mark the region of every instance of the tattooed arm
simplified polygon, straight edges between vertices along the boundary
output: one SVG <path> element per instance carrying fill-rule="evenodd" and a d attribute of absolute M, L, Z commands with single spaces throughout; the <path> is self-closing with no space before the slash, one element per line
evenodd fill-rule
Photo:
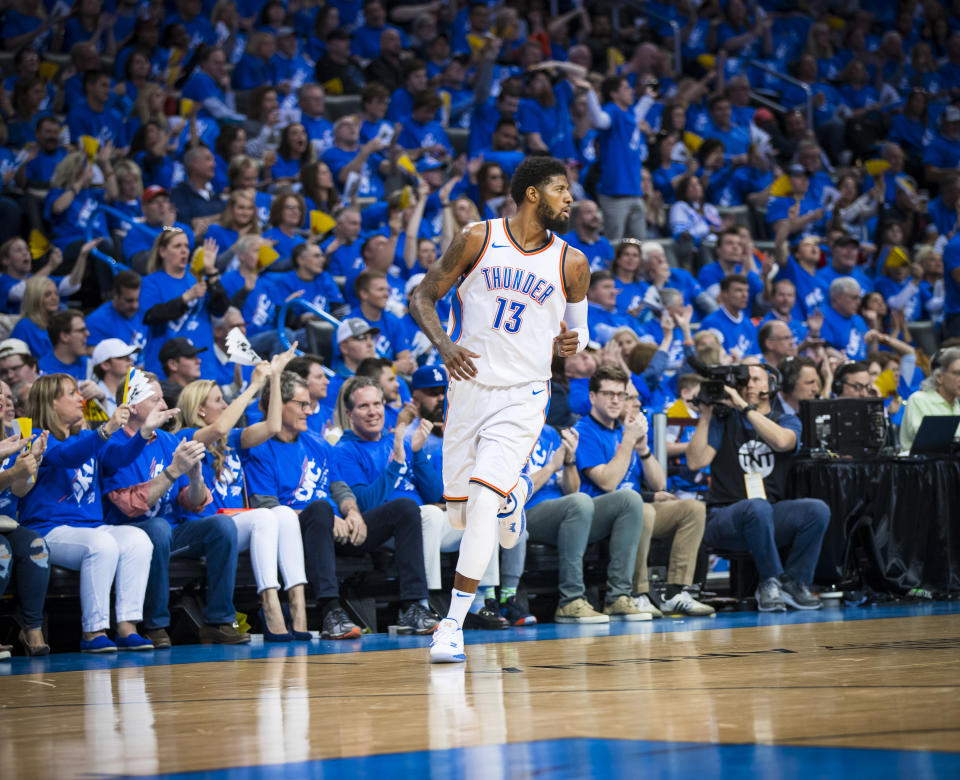
<path fill-rule="evenodd" d="M 589 263 L 583 252 L 568 246 L 563 269 L 563 281 L 567 304 L 564 320 L 561 324 L 561 330 L 554 340 L 556 354 L 564 357 L 573 355 L 584 348 L 589 340 L 587 320 L 588 305 L 585 298 L 589 286 L 590 274 Z"/>
<path fill-rule="evenodd" d="M 468 224 L 455 237 L 437 264 L 429 270 L 422 282 L 413 291 L 409 303 L 409 311 L 421 329 L 437 349 L 452 379 L 468 380 L 476 376 L 477 370 L 472 359 L 481 356 L 453 343 L 443 328 L 436 310 L 436 302 L 444 296 L 477 258 L 482 249 L 486 234 L 486 226 L 481 222 Z"/>

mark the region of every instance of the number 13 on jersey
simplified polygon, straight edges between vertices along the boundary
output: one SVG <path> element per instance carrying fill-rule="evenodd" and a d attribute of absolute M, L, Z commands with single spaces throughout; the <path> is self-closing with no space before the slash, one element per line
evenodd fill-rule
<path fill-rule="evenodd" d="M 509 301 L 502 297 L 497 297 L 497 309 L 492 327 L 492 329 L 497 330 L 503 326 L 503 330 L 509 333 L 513 334 L 518 332 L 522 324 L 522 315 L 527 305 L 516 301 Z M 504 316 L 508 311 L 508 315 L 504 323 Z"/>

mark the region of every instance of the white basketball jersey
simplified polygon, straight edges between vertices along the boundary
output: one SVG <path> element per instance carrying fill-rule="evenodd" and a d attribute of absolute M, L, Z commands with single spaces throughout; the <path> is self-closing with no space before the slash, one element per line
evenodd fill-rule
<path fill-rule="evenodd" d="M 559 333 L 566 306 L 562 272 L 567 248 L 567 243 L 548 230 L 545 244 L 541 248 L 528 252 L 521 250 L 510 234 L 506 218 L 486 221 L 486 234 L 483 247 L 475 263 L 466 273 L 458 285 L 451 312 L 448 334 L 454 342 L 482 356 L 474 361 L 478 369 L 477 382 L 486 386 L 503 387 L 550 379 L 554 337 Z"/>

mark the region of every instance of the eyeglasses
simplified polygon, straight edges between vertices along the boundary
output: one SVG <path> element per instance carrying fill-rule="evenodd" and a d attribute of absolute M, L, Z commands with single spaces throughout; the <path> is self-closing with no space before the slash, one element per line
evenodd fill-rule
<path fill-rule="evenodd" d="M 294 404 L 298 406 L 302 412 L 309 412 L 312 408 L 312 403 L 307 401 L 300 401 L 292 400 L 287 403 Z"/>
<path fill-rule="evenodd" d="M 844 385 L 853 389 L 858 392 L 866 392 L 871 387 L 871 383 L 858 383 L 848 382 L 844 381 Z"/>
<path fill-rule="evenodd" d="M 625 400 L 627 394 L 623 391 L 618 391 L 600 390 L 596 391 L 597 395 L 607 398 L 609 400 Z"/>

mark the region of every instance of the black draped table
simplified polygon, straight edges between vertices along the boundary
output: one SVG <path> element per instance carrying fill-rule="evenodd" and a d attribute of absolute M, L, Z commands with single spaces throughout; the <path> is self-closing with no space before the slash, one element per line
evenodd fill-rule
<path fill-rule="evenodd" d="M 861 543 L 873 570 L 870 584 L 875 588 L 904 591 L 921 586 L 938 591 L 960 591 L 960 458 L 905 459 L 887 458 L 845 460 L 826 460 L 799 458 L 794 463 L 788 490 L 790 498 L 813 497 L 825 501 L 831 509 L 831 519 L 816 571 L 815 581 L 822 584 L 838 583 L 843 578 L 845 559 L 849 557 L 851 536 Z"/>

